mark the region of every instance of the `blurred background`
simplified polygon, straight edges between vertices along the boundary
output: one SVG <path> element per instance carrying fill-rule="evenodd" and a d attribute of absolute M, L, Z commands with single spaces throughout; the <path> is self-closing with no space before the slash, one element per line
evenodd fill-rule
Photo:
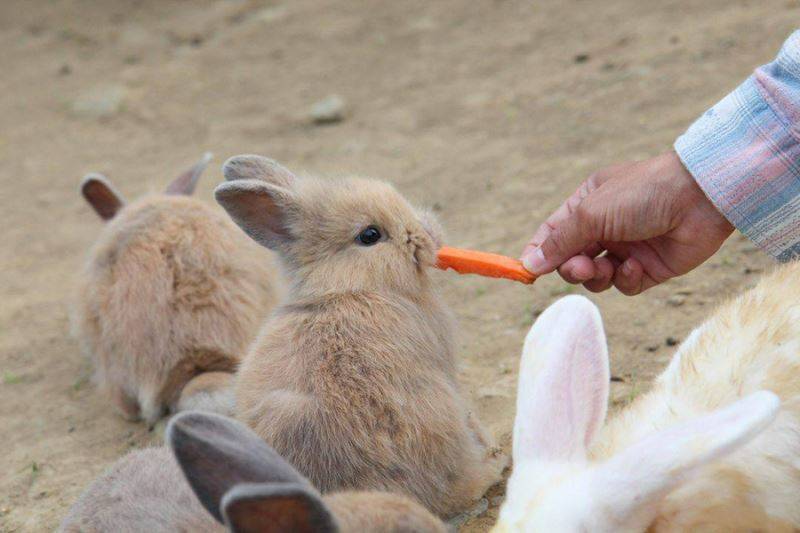
<path fill-rule="evenodd" d="M 539 0 L 423 1 L 73 0 L 1 0 L 0 5 L 0 271 L 0 443 L 0 531 L 52 531 L 88 482 L 128 449 L 159 442 L 159 435 L 117 417 L 91 383 L 89 368 L 69 335 L 68 309 L 75 275 L 102 224 L 76 190 L 81 177 L 90 170 L 106 173 L 128 199 L 158 188 L 208 150 L 217 156 L 198 187 L 200 196 L 210 202 L 224 159 L 240 152 L 265 154 L 298 171 L 325 175 L 358 174 L 388 179 L 414 201 L 435 209 L 448 231 L 448 244 L 517 255 L 537 225 L 590 173 L 616 161 L 648 157 L 667 150 L 692 120 L 774 55 L 800 19 L 800 2 L 784 0 Z M 753 283 L 770 262 L 736 234 L 719 254 L 695 272 L 633 299 L 610 293 L 590 297 L 601 306 L 611 341 L 614 406 L 623 405 L 642 392 L 668 361 L 674 346 L 722 299 Z M 533 319 L 555 298 L 576 290 L 553 275 L 531 286 L 441 273 L 437 276 L 461 323 L 462 381 L 479 414 L 505 449 L 509 448 L 517 364 L 522 339 Z M 483 531 L 494 523 L 502 487 L 489 493 L 489 509 L 466 523 L 465 531 Z"/>

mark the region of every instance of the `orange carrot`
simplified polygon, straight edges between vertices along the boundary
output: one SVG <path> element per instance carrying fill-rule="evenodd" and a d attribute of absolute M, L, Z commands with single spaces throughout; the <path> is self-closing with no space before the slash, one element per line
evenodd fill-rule
<path fill-rule="evenodd" d="M 476 274 L 488 277 L 509 279 L 528 284 L 534 283 L 536 277 L 525 269 L 520 261 L 501 255 L 444 246 L 439 249 L 437 267 L 443 270 L 452 269 L 460 274 Z"/>

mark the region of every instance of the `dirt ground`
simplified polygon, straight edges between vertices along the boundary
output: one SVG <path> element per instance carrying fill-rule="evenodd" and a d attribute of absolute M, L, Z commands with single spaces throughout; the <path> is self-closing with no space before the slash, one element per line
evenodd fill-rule
<path fill-rule="evenodd" d="M 210 203 L 222 160 L 236 153 L 265 153 L 292 168 L 320 174 L 356 173 L 389 179 L 411 198 L 438 211 L 453 244 L 517 255 L 537 224 L 592 171 L 616 161 L 648 157 L 666 149 L 691 121 L 759 65 L 771 59 L 800 18 L 800 3 L 783 0 L 675 0 L 405 1 L 205 1 L 1 0 L 0 11 L 0 209 L 2 282 L 0 286 L 0 531 L 51 531 L 87 484 L 125 451 L 157 441 L 159 436 L 117 416 L 89 380 L 90 371 L 69 334 L 69 303 L 76 272 L 102 224 L 76 192 L 79 179 L 88 171 L 106 172 L 129 198 L 158 187 L 208 149 L 217 157 L 200 187 L 200 195 Z M 674 341 L 683 339 L 721 300 L 751 285 L 771 262 L 740 236 L 733 236 L 719 254 L 695 272 L 633 299 L 612 293 L 590 296 L 601 307 L 610 338 L 613 374 L 625 381 L 613 383 L 614 402 L 619 406 L 643 391 L 672 355 Z M 552 275 L 529 288 L 509 282 L 437 274 L 461 322 L 463 381 L 482 418 L 507 450 L 510 442 L 517 363 L 522 340 L 534 317 L 560 295 L 577 291 Z M 312 126 L 307 115 L 314 103 L 334 93 L 346 100 L 346 119 L 334 125 Z M 492 489 L 490 510 L 466 525 L 466 531 L 483 531 L 494 523 L 502 489 Z"/>

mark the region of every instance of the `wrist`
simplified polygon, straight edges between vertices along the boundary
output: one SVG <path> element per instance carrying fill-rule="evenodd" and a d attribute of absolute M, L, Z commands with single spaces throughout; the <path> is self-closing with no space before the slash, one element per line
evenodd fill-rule
<path fill-rule="evenodd" d="M 705 193 L 696 179 L 686 167 L 675 150 L 671 150 L 661 156 L 668 159 L 671 170 L 669 174 L 678 184 L 680 191 L 678 196 L 681 200 L 680 211 L 692 210 L 716 231 L 728 235 L 734 231 L 735 227 L 724 214 Z"/>

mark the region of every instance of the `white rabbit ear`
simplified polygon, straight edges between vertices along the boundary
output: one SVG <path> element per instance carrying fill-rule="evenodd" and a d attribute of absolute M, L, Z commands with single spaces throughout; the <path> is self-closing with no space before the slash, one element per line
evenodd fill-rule
<path fill-rule="evenodd" d="M 234 488 L 225 495 L 222 505 L 226 525 L 233 533 L 281 533 L 285 532 L 308 533 L 336 533 L 339 529 L 334 518 L 318 494 L 306 486 L 298 484 L 244 484 Z"/>
<path fill-rule="evenodd" d="M 125 204 L 124 200 L 105 176 L 94 173 L 85 176 L 80 185 L 81 193 L 87 201 L 101 218 L 106 221 L 112 219 Z"/>
<path fill-rule="evenodd" d="M 168 425 L 165 439 L 171 448 L 187 480 L 203 506 L 219 521 L 223 522 L 220 505 L 223 497 L 229 490 L 242 483 L 289 483 L 313 489 L 309 482 L 292 466 L 248 427 L 231 418 L 209 413 L 188 411 L 175 416 Z"/>
<path fill-rule="evenodd" d="M 547 461 L 584 460 L 586 450 L 605 419 L 609 389 L 609 370 L 606 340 L 599 311 L 589 300 L 581 296 L 567 296 L 553 304 L 538 318 L 526 338 L 520 365 L 516 415 L 513 442 L 513 458 L 516 465 L 528 460 Z"/>
<path fill-rule="evenodd" d="M 288 222 L 291 211 L 296 205 L 293 194 L 290 190 L 270 183 L 255 179 L 240 179 L 220 184 L 215 191 L 215 198 L 237 224 L 255 241 L 271 249 L 275 249 L 292 240 Z"/>
<path fill-rule="evenodd" d="M 210 152 L 206 152 L 201 159 L 197 163 L 173 180 L 165 189 L 165 193 L 169 195 L 192 195 L 200 177 L 207 167 L 213 156 Z"/>
<path fill-rule="evenodd" d="M 240 155 L 229 158 L 223 165 L 223 172 L 224 176 L 227 181 L 233 181 L 243 179 L 255 179 L 265 181 L 286 188 L 291 188 L 295 180 L 297 179 L 293 173 L 272 159 L 257 155 Z"/>
<path fill-rule="evenodd" d="M 752 394 L 724 408 L 656 433 L 638 442 L 601 465 L 591 475 L 592 495 L 597 505 L 631 527 L 650 523 L 662 498 L 700 468 L 736 450 L 764 431 L 776 417 L 780 406 L 780 399 L 773 392 L 761 391 Z"/>

